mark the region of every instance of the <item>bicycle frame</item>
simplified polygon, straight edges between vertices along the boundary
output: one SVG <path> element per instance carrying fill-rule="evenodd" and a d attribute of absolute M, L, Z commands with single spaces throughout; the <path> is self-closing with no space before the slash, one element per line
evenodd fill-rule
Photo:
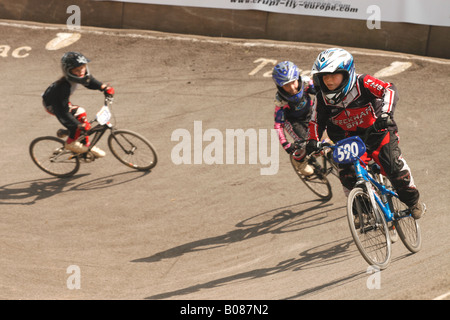
<path fill-rule="evenodd" d="M 109 121 L 111 115 L 110 111 L 109 106 L 112 102 L 112 99 L 106 97 L 104 104 L 108 109 L 109 116 L 104 120 L 100 120 L 97 118 L 89 122 L 92 124 L 95 122 L 99 122 L 96 126 L 90 129 L 78 137 L 77 141 L 81 142 L 87 137 L 91 137 L 90 145 L 88 148 L 88 152 L 98 143 L 108 129 L 111 131 L 111 135 L 123 151 L 127 154 L 132 154 L 134 151 L 134 149 L 128 150 L 122 145 L 121 141 L 116 138 L 115 133 L 116 129 Z M 86 157 L 87 153 L 82 154 L 75 154 L 75 156 L 79 157 L 81 156 Z M 126 137 L 122 137 L 126 140 L 124 141 L 130 142 Z M 102 110 L 101 109 L 97 115 L 99 115 Z"/>
<path fill-rule="evenodd" d="M 361 159 L 354 162 L 354 166 L 356 173 L 357 180 L 357 184 L 366 184 L 366 189 L 371 190 L 373 185 L 381 194 L 383 198 L 387 195 L 398 198 L 398 194 L 388 189 L 383 185 L 379 183 L 374 179 L 370 175 L 368 171 L 361 165 Z M 396 219 L 391 209 L 390 203 L 386 199 L 385 204 L 374 189 L 369 194 L 371 198 L 371 201 L 376 201 L 380 207 L 384 214 L 387 222 L 390 222 Z"/>
<path fill-rule="evenodd" d="M 305 160 L 303 161 L 307 161 L 310 165 L 314 166 L 318 173 L 323 176 L 328 176 L 333 170 L 334 169 L 330 162 L 330 158 L 329 160 L 324 152 L 323 154 L 323 150 L 319 150 L 319 151 L 311 153 L 311 154 L 305 156 Z M 323 157 L 323 163 L 318 163 L 318 158 L 321 158 L 319 157 Z M 314 160 L 311 161 L 312 157 Z"/>
<path fill-rule="evenodd" d="M 82 141 L 87 137 L 91 137 L 93 134 L 88 151 L 89 151 L 97 144 L 107 130 L 109 129 L 111 130 L 113 135 L 114 129 L 114 128 L 110 122 L 109 123 L 109 119 L 110 118 L 106 119 L 106 123 L 99 123 L 94 127 L 90 129 L 86 132 L 80 135 L 77 141 L 81 142 Z M 112 99 L 110 98 L 105 98 L 104 104 L 106 108 L 107 107 L 112 103 Z M 91 124 L 97 121 L 98 123 L 98 119 L 97 118 L 89 122 L 91 123 Z M 111 114 L 108 108 L 109 116 L 111 115 Z"/>

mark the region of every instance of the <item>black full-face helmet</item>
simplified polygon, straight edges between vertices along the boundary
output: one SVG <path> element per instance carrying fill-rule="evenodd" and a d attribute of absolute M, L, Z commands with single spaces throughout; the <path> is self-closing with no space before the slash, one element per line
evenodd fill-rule
<path fill-rule="evenodd" d="M 62 70 L 65 78 L 69 81 L 82 84 L 87 84 L 90 78 L 90 73 L 87 63 L 91 61 L 82 54 L 78 52 L 66 52 L 61 59 Z M 69 72 L 74 68 L 81 66 L 82 65 L 86 65 L 86 73 L 83 77 L 79 77 Z"/>

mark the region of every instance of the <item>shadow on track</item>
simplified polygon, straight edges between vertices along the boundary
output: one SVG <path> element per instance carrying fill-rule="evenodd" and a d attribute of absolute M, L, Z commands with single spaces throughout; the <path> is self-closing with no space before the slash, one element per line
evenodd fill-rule
<path fill-rule="evenodd" d="M 210 238 L 202 239 L 181 245 L 155 254 L 150 256 L 133 260 L 130 262 L 145 262 L 149 263 L 177 257 L 188 253 L 216 248 L 228 245 L 232 243 L 249 239 L 267 234 L 277 234 L 298 231 L 310 227 L 311 222 L 318 225 L 324 217 L 320 216 L 328 212 L 325 208 L 333 205 L 327 204 L 326 201 L 315 200 L 279 208 L 262 213 L 241 222 L 235 225 L 240 228 L 233 230 L 225 234 Z M 288 208 L 306 204 L 310 202 L 318 202 L 317 204 L 298 211 L 294 211 Z M 322 209 L 317 213 L 303 218 L 303 214 L 320 209 Z M 247 223 L 252 220 L 260 219 L 264 220 L 260 222 Z M 266 220 L 263 216 L 269 216 Z M 335 208 L 334 210 L 341 208 Z"/>
<path fill-rule="evenodd" d="M 214 289 L 236 281 L 260 279 L 264 277 L 271 276 L 278 273 L 289 271 L 295 272 L 303 269 L 312 268 L 333 264 L 348 258 L 355 253 L 348 249 L 354 240 L 346 238 L 317 246 L 299 253 L 299 257 L 279 262 L 276 266 L 256 269 L 217 279 L 203 283 L 173 291 L 146 297 L 146 299 L 167 299 L 200 291 L 203 289 Z M 362 274 L 360 273 L 355 273 L 343 279 L 339 279 L 338 283 L 345 283 Z M 322 286 L 315 289 L 310 289 L 295 296 L 287 299 L 298 297 L 324 288 Z"/>
<path fill-rule="evenodd" d="M 77 174 L 72 177 L 63 179 L 57 178 L 48 178 L 18 182 L 0 186 L 0 205 L 32 205 L 41 200 L 66 192 L 84 190 L 91 190 L 111 187 L 126 183 L 146 176 L 149 172 L 126 171 L 122 173 L 114 174 L 90 180 L 86 182 L 77 183 L 77 180 L 89 175 L 90 174 Z"/>

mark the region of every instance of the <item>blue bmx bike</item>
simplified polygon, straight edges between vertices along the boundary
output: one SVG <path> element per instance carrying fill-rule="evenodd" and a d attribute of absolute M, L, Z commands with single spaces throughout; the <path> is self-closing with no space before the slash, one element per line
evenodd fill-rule
<path fill-rule="evenodd" d="M 422 243 L 421 231 L 418 222 L 411 216 L 411 212 L 405 204 L 400 201 L 389 180 L 381 174 L 379 166 L 374 163 L 366 165 L 360 158 L 366 151 L 366 145 L 360 137 L 355 136 L 344 139 L 333 145 L 328 145 L 333 151 L 333 159 L 336 163 L 345 164 L 353 164 L 356 172 L 357 182 L 348 197 L 347 206 L 347 217 L 352 236 L 359 251 L 368 264 L 381 270 L 388 267 L 391 257 L 391 242 L 392 229 L 395 229 L 406 248 L 414 254 L 421 249 Z"/>

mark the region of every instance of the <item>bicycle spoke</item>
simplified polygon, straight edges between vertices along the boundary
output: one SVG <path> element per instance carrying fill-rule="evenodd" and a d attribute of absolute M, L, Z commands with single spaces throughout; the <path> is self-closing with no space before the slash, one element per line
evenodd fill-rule
<path fill-rule="evenodd" d="M 32 142 L 29 149 L 30 155 L 33 161 L 40 169 L 49 174 L 59 177 L 66 177 L 75 174 L 78 170 L 80 165 L 79 160 L 72 152 L 64 149 L 64 142 L 56 137 L 42 137 L 34 140 Z"/>
<path fill-rule="evenodd" d="M 150 142 L 142 136 L 129 130 L 117 130 L 109 136 L 108 141 L 109 148 L 113 154 L 119 161 L 132 168 L 139 170 L 148 170 L 154 167 L 157 162 L 157 154 Z"/>
<path fill-rule="evenodd" d="M 348 201 L 348 219 L 351 232 L 360 253 L 369 264 L 377 266 L 381 268 L 386 268 L 389 263 L 391 250 L 387 224 L 380 214 L 379 207 L 373 208 L 368 195 L 360 188 L 355 188 L 350 193 Z M 354 224 L 356 215 L 359 219 L 359 225 Z"/>
<path fill-rule="evenodd" d="M 394 224 L 403 243 L 408 250 L 414 253 L 420 251 L 422 245 L 421 232 L 418 223 L 415 219 L 410 216 L 407 216 L 394 221 Z M 401 202 L 398 198 L 393 197 L 391 202 L 394 212 L 399 212 L 407 209 L 407 206 Z"/>

